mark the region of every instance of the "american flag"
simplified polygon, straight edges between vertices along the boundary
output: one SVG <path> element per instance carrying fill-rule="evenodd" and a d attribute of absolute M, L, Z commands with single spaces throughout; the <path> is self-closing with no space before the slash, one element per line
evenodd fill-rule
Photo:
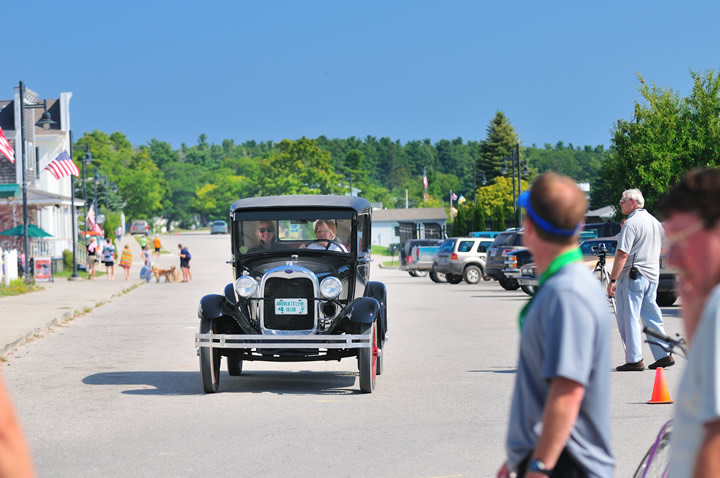
<path fill-rule="evenodd" d="M 14 150 L 10 145 L 0 127 L 0 151 L 11 163 L 15 162 L 14 154 Z"/>
<path fill-rule="evenodd" d="M 67 152 L 63 151 L 53 160 L 46 166 L 45 170 L 49 170 L 53 175 L 56 180 L 69 175 L 73 175 L 79 178 L 79 173 L 78 169 Z"/>
<path fill-rule="evenodd" d="M 94 200 L 88 211 L 87 219 L 89 230 L 92 232 L 98 233 L 102 236 L 103 232 L 99 225 L 95 221 L 95 202 Z"/>

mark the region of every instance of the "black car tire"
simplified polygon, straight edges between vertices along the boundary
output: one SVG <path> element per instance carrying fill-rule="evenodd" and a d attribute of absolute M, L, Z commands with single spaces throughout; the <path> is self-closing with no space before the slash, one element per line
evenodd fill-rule
<path fill-rule="evenodd" d="M 470 265 L 465 268 L 464 273 L 464 280 L 469 284 L 475 284 L 479 283 L 483 276 L 483 273 L 480 267 L 475 265 Z"/>
<path fill-rule="evenodd" d="M 450 274 L 446 274 L 446 279 L 448 283 L 453 284 L 458 284 L 463 281 L 463 276 L 461 275 Z"/>
<path fill-rule="evenodd" d="M 359 369 L 359 380 L 360 390 L 365 393 L 371 393 L 374 391 L 376 379 L 378 351 L 377 344 L 377 327 L 375 322 L 368 324 L 361 324 L 360 335 L 365 334 L 371 331 L 371 348 L 360 348 L 358 353 Z"/>
<path fill-rule="evenodd" d="M 242 374 L 243 364 L 243 360 L 238 358 L 232 357 L 226 357 L 228 373 L 231 376 L 238 376 Z"/>
<path fill-rule="evenodd" d="M 520 287 L 516 279 L 512 278 L 508 278 L 503 275 L 499 280 L 499 283 L 503 289 L 511 291 L 517 290 Z"/>
<path fill-rule="evenodd" d="M 656 298 L 656 302 L 658 306 L 665 307 L 671 306 L 677 301 L 677 297 L 674 293 L 669 291 L 670 292 L 658 292 Z"/>
<path fill-rule="evenodd" d="M 426 271 L 408 271 L 409 275 L 413 277 L 424 277 L 428 275 L 428 272 Z"/>
<path fill-rule="evenodd" d="M 213 347 L 200 347 L 200 371 L 203 388 L 206 393 L 215 393 L 218 391 L 220 375 L 221 356 L 218 350 Z M 201 319 L 200 330 L 200 334 L 213 333 L 214 322 L 213 319 Z"/>
<path fill-rule="evenodd" d="M 446 279 L 445 274 L 440 273 L 433 269 L 429 274 L 431 280 L 436 283 L 441 283 L 446 282 Z"/>
<path fill-rule="evenodd" d="M 532 296 L 535 294 L 536 287 L 535 286 L 531 286 L 524 285 L 520 286 L 523 292 L 525 292 L 527 295 Z"/>

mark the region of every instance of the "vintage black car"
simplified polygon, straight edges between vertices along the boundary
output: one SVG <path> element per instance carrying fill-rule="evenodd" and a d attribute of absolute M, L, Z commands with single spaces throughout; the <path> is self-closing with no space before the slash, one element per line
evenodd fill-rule
<path fill-rule="evenodd" d="M 383 367 L 383 350 L 387 334 L 386 289 L 383 283 L 370 281 L 371 240 L 371 204 L 362 197 L 318 196 L 263 197 L 243 199 L 232 204 L 230 211 L 231 253 L 234 281 L 226 286 L 223 294 L 206 295 L 201 299 L 199 308 L 200 328 L 195 341 L 199 350 L 201 379 L 206 394 L 218 391 L 221 357 L 225 357 L 229 376 L 241 375 L 244 361 L 265 361 L 288 362 L 340 360 L 349 357 L 358 358 L 360 391 L 371 393 Z"/>

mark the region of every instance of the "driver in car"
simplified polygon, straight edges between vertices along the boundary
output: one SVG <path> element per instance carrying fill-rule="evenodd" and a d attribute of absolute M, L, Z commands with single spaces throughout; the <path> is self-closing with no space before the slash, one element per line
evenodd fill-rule
<path fill-rule="evenodd" d="M 252 249 L 252 252 L 278 249 L 275 233 L 275 227 L 272 221 L 259 221 L 256 230 L 256 234 L 258 241 L 258 246 Z"/>
<path fill-rule="evenodd" d="M 337 227 L 334 221 L 321 219 L 315 222 L 314 229 L 317 239 L 306 246 L 309 249 L 317 249 L 334 251 L 347 253 L 348 252 L 344 245 L 337 241 L 336 237 L 337 231 Z"/>

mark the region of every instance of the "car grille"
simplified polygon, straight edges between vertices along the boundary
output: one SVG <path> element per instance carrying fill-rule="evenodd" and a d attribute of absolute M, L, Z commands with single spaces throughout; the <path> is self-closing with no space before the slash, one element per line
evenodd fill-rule
<path fill-rule="evenodd" d="M 293 278 L 287 279 L 274 277 L 268 279 L 265 284 L 265 288 L 263 293 L 264 301 L 264 326 L 266 329 L 283 330 L 309 330 L 314 328 L 314 315 L 315 307 L 313 282 L 309 279 L 305 278 Z M 303 298 L 307 299 L 307 314 L 301 315 L 275 315 L 275 298 L 292 299 Z"/>

